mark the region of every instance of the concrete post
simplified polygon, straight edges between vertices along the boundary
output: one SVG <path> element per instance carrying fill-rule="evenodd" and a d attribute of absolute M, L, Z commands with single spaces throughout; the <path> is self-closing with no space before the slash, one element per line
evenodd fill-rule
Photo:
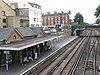
<path fill-rule="evenodd" d="M 20 56 L 20 62 L 23 66 L 23 62 L 22 51 L 19 52 Z"/>
<path fill-rule="evenodd" d="M 8 51 L 6 51 L 6 70 L 8 71 L 9 68 L 8 63 Z"/>

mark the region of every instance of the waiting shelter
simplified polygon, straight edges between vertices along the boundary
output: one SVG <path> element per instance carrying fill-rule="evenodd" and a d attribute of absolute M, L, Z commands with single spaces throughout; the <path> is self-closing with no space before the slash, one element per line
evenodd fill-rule
<path fill-rule="evenodd" d="M 47 47 L 53 43 L 54 43 L 55 39 L 57 41 L 62 36 L 45 36 L 47 37 L 39 38 L 31 39 L 19 41 L 6 44 L 0 45 L 0 66 L 5 66 L 7 71 L 8 69 L 9 71 L 9 65 L 13 63 L 16 63 L 23 64 L 24 58 L 27 57 L 31 57 L 34 61 L 34 59 L 38 59 L 37 58 L 41 53 L 41 52 L 45 51 Z"/>

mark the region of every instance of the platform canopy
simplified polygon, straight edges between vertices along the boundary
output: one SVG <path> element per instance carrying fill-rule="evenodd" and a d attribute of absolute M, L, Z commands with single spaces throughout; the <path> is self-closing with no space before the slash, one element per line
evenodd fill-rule
<path fill-rule="evenodd" d="M 59 38 L 62 36 L 48 36 L 44 38 L 39 38 L 26 40 L 21 41 L 17 42 L 14 42 L 9 44 L 5 44 L 0 46 L 0 50 L 3 50 L 6 51 L 4 50 L 8 51 L 6 50 L 11 51 L 19 51 L 24 49 L 30 47 L 37 45 L 41 43 L 43 43 L 47 41 L 48 41 Z"/>

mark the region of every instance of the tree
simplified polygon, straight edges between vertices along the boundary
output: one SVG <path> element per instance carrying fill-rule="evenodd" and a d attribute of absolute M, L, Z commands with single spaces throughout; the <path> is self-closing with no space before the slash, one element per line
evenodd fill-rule
<path fill-rule="evenodd" d="M 70 25 L 69 24 L 65 24 L 62 28 L 62 29 L 66 29 L 70 30 Z"/>
<path fill-rule="evenodd" d="M 96 9 L 96 11 L 94 15 L 97 17 L 99 17 L 100 13 L 100 4 Z"/>
<path fill-rule="evenodd" d="M 83 25 L 84 19 L 82 15 L 83 14 L 77 13 L 76 14 L 74 17 L 74 22 L 76 22 L 80 25 Z"/>
<path fill-rule="evenodd" d="M 97 19 L 96 21 L 97 22 L 95 23 L 100 25 L 100 19 Z"/>

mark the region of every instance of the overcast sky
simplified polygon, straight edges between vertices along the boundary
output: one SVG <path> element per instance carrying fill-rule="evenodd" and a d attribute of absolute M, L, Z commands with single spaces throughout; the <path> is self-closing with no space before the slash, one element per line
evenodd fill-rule
<path fill-rule="evenodd" d="M 100 3 L 100 0 L 28 0 L 26 1 L 30 1 L 41 5 L 42 7 L 42 11 L 45 13 L 49 11 L 51 12 L 56 11 L 60 12 L 61 11 L 68 12 L 69 9 L 71 12 L 71 18 L 73 21 L 74 15 L 78 12 L 79 12 L 83 15 L 84 19 L 84 21 L 90 23 L 94 23 L 95 21 L 95 15 L 94 17 L 95 10 Z M 24 1 L 26 0 L 3 0 L 8 3 L 9 2 L 13 2 Z"/>

